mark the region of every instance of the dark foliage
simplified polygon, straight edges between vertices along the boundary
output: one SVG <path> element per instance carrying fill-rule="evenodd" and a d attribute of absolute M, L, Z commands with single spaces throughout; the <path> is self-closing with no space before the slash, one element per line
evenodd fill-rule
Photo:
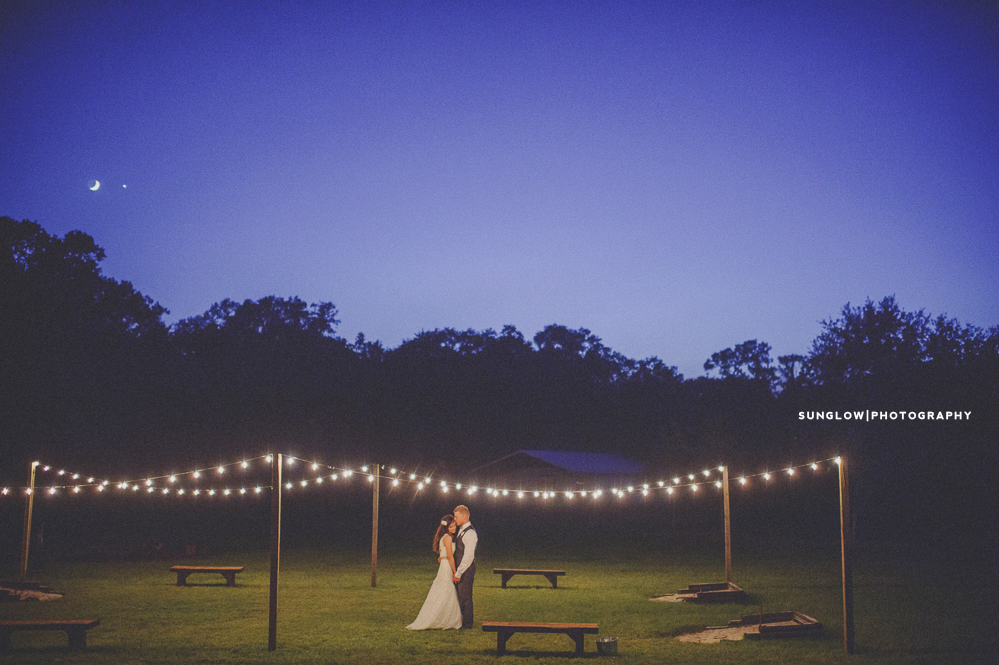
<path fill-rule="evenodd" d="M 891 297 L 842 310 L 839 318 L 824 321 L 809 354 L 782 356 L 774 367 L 768 343 L 750 340 L 711 355 L 704 367 L 718 376 L 686 379 L 658 358 L 631 360 L 608 348 L 589 330 L 550 325 L 529 340 L 513 326 L 484 331 L 444 329 L 421 332 L 393 350 L 359 336 L 352 344 L 336 335 L 337 309 L 331 302 L 308 304 L 296 297 L 237 302 L 227 299 L 169 329 L 161 322 L 166 310 L 131 286 L 100 274 L 104 251 L 81 231 L 54 238 L 34 222 L 0 218 L 0 451 L 5 461 L 2 484 L 19 485 L 31 459 L 40 458 L 112 475 L 172 470 L 178 463 L 204 465 L 275 450 L 316 457 L 333 464 L 377 461 L 460 474 L 521 448 L 612 452 L 646 461 L 653 474 L 672 474 L 724 463 L 749 472 L 841 454 L 851 455 L 860 535 L 907 531 L 953 539 L 995 502 L 986 491 L 997 468 L 995 407 L 999 402 L 999 327 L 984 330 L 940 316 L 904 311 Z M 843 422 L 802 418 L 803 413 L 848 411 L 972 411 L 971 419 L 959 422 Z"/>

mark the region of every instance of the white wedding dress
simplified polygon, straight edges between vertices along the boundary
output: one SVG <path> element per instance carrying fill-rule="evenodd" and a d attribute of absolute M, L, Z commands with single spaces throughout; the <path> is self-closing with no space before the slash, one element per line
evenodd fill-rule
<path fill-rule="evenodd" d="M 446 553 L 440 558 L 438 572 L 425 601 L 415 621 L 405 628 L 412 630 L 439 629 L 459 629 L 462 625 L 462 619 L 458 601 L 457 593 L 453 580 L 453 574 Z"/>

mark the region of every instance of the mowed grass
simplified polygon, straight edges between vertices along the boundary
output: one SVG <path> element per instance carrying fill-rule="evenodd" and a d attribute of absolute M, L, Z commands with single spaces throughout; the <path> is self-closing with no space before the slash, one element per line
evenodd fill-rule
<path fill-rule="evenodd" d="M 1 619 L 99 618 L 102 624 L 88 633 L 88 649 L 81 653 L 68 652 L 64 633 L 24 632 L 13 634 L 13 651 L 0 656 L 0 663 L 181 663 L 214 664 L 245 663 L 564 663 L 577 661 L 568 636 L 515 634 L 504 657 L 496 655 L 496 635 L 479 630 L 481 620 L 596 622 L 602 636 L 618 637 L 618 663 L 999 663 L 994 626 L 982 619 L 994 588 L 966 584 L 976 572 L 926 564 L 915 554 L 909 559 L 859 552 L 855 570 L 856 654 L 850 657 L 843 651 L 839 561 L 836 547 L 768 547 L 736 556 L 734 580 L 750 593 L 747 603 L 701 605 L 649 601 L 696 582 L 724 581 L 719 551 L 672 546 L 665 552 L 599 549 L 532 556 L 529 552 L 486 553 L 479 559 L 475 588 L 476 628 L 469 631 L 408 631 L 403 627 L 415 618 L 437 569 L 432 553 L 395 551 L 380 552 L 376 589 L 372 588 L 369 552 L 300 548 L 282 551 L 277 650 L 268 651 L 269 554 L 264 550 L 231 554 L 200 562 L 206 565 L 245 565 L 235 588 L 225 586 L 221 575 L 192 574 L 186 587 L 177 587 L 169 566 L 180 561 L 49 564 L 39 577 L 66 596 L 60 601 L 0 603 Z M 687 644 L 673 639 L 679 634 L 718 625 L 758 611 L 803 611 L 825 624 L 822 636 L 780 640 Z M 493 567 L 562 568 L 568 571 L 554 591 L 543 577 L 517 576 L 503 589 Z M 586 659 L 610 660 L 597 657 L 596 636 L 586 636 Z"/>

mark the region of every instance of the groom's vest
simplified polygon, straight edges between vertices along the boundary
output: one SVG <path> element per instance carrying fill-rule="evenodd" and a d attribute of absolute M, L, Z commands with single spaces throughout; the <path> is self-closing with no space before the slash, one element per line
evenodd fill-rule
<path fill-rule="evenodd" d="M 454 557 L 455 565 L 456 567 L 460 566 L 464 553 L 464 548 L 465 550 L 463 539 L 464 535 L 470 531 L 474 531 L 474 526 L 470 526 L 465 531 L 458 534 L 455 539 Z M 472 562 L 467 570 L 474 570 L 475 566 L 474 558 Z"/>

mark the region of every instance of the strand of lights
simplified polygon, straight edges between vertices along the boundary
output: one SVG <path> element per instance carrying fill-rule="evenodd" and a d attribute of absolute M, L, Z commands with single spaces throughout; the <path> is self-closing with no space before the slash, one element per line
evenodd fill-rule
<path fill-rule="evenodd" d="M 192 470 L 180 473 L 173 473 L 121 480 L 113 484 L 108 480 L 97 481 L 95 477 L 89 477 L 83 481 L 81 474 L 73 474 L 62 470 L 56 471 L 56 482 L 50 485 L 36 488 L 36 493 L 43 493 L 52 496 L 64 493 L 71 494 L 78 494 L 85 489 L 94 489 L 98 494 L 113 489 L 138 495 L 142 493 L 149 494 L 183 496 L 208 496 L 259 495 L 266 489 L 270 489 L 270 485 L 245 486 L 237 488 L 206 486 L 194 486 L 199 481 L 212 482 L 224 477 L 230 468 L 235 467 L 245 471 L 251 468 L 252 463 L 262 460 L 268 465 L 273 459 L 272 454 Z M 43 472 L 53 471 L 53 467 L 36 462 L 32 465 Z M 1 488 L 0 493 L 5 496 L 15 493 L 9 488 Z M 66 480 L 78 480 L 81 482 L 59 484 Z M 186 481 L 193 486 L 186 487 L 177 487 Z M 31 491 L 27 488 L 22 488 L 21 495 Z"/>
<path fill-rule="evenodd" d="M 724 465 L 685 475 L 686 482 L 679 476 L 673 478 L 671 483 L 659 479 L 655 484 L 644 483 L 640 486 L 630 485 L 620 488 L 612 488 L 609 493 L 620 499 L 636 493 L 646 498 L 658 490 L 669 496 L 675 496 L 679 490 L 688 490 L 695 495 L 703 486 L 712 486 L 719 490 L 724 487 L 720 476 L 724 471 Z M 530 497 L 546 501 L 562 496 L 567 501 L 577 497 L 601 498 L 605 491 L 600 488 L 585 490 L 533 490 L 487 487 L 484 493 L 494 498 L 513 496 L 520 500 Z M 362 466 L 361 471 L 366 474 L 368 482 L 372 483 L 376 477 L 388 480 L 393 488 L 405 483 L 413 485 L 418 493 L 432 486 L 434 480 L 431 476 L 402 472 L 398 468 L 381 465 L 376 467 Z M 835 457 L 782 468 L 782 472 L 791 478 L 795 477 L 798 470 L 808 468 L 815 472 L 825 465 L 839 463 L 839 457 Z M 464 490 L 467 495 L 475 495 L 480 489 L 477 485 L 439 480 L 435 483 L 441 494 Z M 747 487 L 752 479 L 761 478 L 768 483 L 773 477 L 774 473 L 768 470 L 752 474 L 743 474 L 737 478 L 738 486 Z M 315 471 L 322 469 L 335 472 L 339 468 L 312 461 L 311 468 Z M 320 475 L 312 482 L 322 484 L 324 476 Z M 354 472 L 346 469 L 341 471 L 344 477 Z M 309 483 L 301 480 L 299 487 L 307 487 Z M 298 459 L 306 464 L 310 462 Z M 336 473 L 330 477 L 335 479 Z"/>
<path fill-rule="evenodd" d="M 235 488 L 197 487 L 177 487 L 185 478 L 189 482 L 223 477 L 231 466 L 245 471 L 261 460 L 268 466 L 273 463 L 273 455 L 267 455 L 188 471 L 120 481 L 113 486 L 123 492 L 181 496 L 206 496 L 259 495 L 271 485 Z M 685 489 L 696 495 L 701 487 L 712 486 L 721 490 L 723 483 L 714 473 L 723 474 L 724 466 L 672 477 L 672 482 L 663 480 L 611 489 L 609 493 L 620 500 L 636 493 L 646 498 L 655 492 L 662 492 L 668 497 L 673 497 Z M 315 472 L 315 477 L 285 482 L 284 489 L 289 491 L 350 480 L 356 473 L 352 468 L 330 466 L 322 463 L 287 455 L 283 458 L 288 468 L 298 464 Z M 514 495 L 519 501 L 531 496 L 546 501 L 562 496 L 565 501 L 588 497 L 595 500 L 602 498 L 605 491 L 601 488 L 586 490 L 532 490 L 488 487 L 483 491 L 494 499 Z M 430 488 L 435 478 L 429 475 L 402 472 L 396 467 L 362 465 L 359 470 L 370 484 L 376 479 L 387 479 L 393 489 L 405 483 L 415 487 L 418 493 Z M 73 484 L 55 484 L 35 489 L 51 496 L 64 492 L 76 494 L 89 487 L 103 493 L 112 486 L 108 480 L 97 482 L 94 477 L 88 477 L 85 481 Z M 839 464 L 840 458 L 836 457 L 782 468 L 780 473 L 794 479 L 799 469 L 810 469 L 815 472 L 830 464 Z M 476 485 L 442 480 L 436 481 L 440 493 L 454 491 L 474 495 L 481 489 Z M 748 487 L 754 479 L 762 479 L 765 484 L 769 483 L 779 471 L 740 475 L 736 480 L 740 487 Z M 60 470 L 56 472 L 58 479 L 80 480 L 82 475 Z M 0 496 L 9 496 L 18 493 L 10 488 L 0 488 Z M 34 462 L 43 472 L 52 471 L 53 467 Z M 22 488 L 21 494 L 27 493 L 27 488 Z"/>

